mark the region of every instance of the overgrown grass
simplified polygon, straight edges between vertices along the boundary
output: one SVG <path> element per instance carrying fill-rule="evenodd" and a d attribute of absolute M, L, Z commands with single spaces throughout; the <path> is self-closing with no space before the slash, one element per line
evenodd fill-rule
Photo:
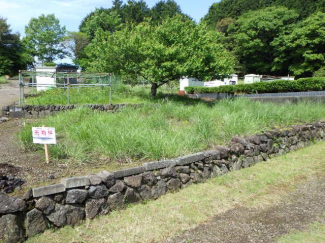
<path fill-rule="evenodd" d="M 154 102 L 159 99 L 165 94 L 176 94 L 175 88 L 167 86 L 162 86 L 158 91 L 158 95 L 155 99 L 150 96 L 150 86 L 147 85 L 143 86 L 138 85 L 133 87 L 128 85 L 118 83 L 113 86 L 112 91 L 112 103 L 114 104 L 129 103 L 127 104 L 147 103 Z M 109 87 L 88 88 L 80 87 L 69 88 L 69 94 L 70 104 L 109 104 L 109 98 L 110 92 Z M 39 93 L 35 92 L 36 96 L 26 99 L 26 104 L 35 105 L 67 105 L 67 90 L 65 89 L 54 88 L 49 90 L 40 92 Z"/>
<path fill-rule="evenodd" d="M 69 104 L 109 104 L 109 99 L 110 91 L 108 87 L 101 88 L 86 88 L 81 87 L 77 88 L 69 88 Z M 139 87 L 134 88 L 124 85 L 120 85 L 116 87 L 112 93 L 112 103 L 127 103 L 131 104 L 140 103 L 146 103 L 150 101 L 150 97 L 146 87 L 137 86 Z M 26 99 L 26 103 L 32 105 L 67 105 L 67 89 L 58 89 L 54 88 L 46 91 L 40 92 L 37 96 Z"/>
<path fill-rule="evenodd" d="M 8 80 L 4 77 L 6 76 L 0 76 L 0 84 L 4 84 L 8 83 Z"/>
<path fill-rule="evenodd" d="M 270 160 L 266 163 L 262 163 L 250 168 L 229 173 L 220 177 L 211 179 L 204 183 L 191 186 L 174 194 L 168 194 L 155 201 L 150 201 L 144 204 L 133 205 L 122 211 L 115 211 L 110 214 L 85 223 L 74 228 L 66 227 L 56 231 L 50 230 L 39 236 L 32 238 L 27 242 L 126 242 L 161 242 L 168 237 L 174 236 L 192 228 L 206 221 L 219 214 L 239 206 L 248 207 L 263 207 L 272 206 L 282 200 L 290 191 L 294 190 L 297 183 L 302 183 L 320 173 L 324 173 L 325 160 L 323 154 L 325 143 L 321 142 L 311 147 Z"/>
<path fill-rule="evenodd" d="M 278 243 L 323 243 L 325 240 L 325 224 L 319 223 L 312 223 L 307 230 L 303 231 L 295 231 L 290 234 L 286 235 L 282 237 L 278 240 Z"/>
<path fill-rule="evenodd" d="M 237 99 L 235 100 L 225 100 L 213 105 L 202 103 L 187 105 L 173 101 L 168 101 L 157 104 L 148 104 L 136 109 L 126 108 L 115 114 L 94 112 L 88 109 L 82 108 L 48 117 L 43 121 L 37 121 L 31 125 L 27 125 L 20 134 L 20 138 L 27 149 L 43 148 L 32 144 L 31 126 L 47 125 L 55 127 L 58 134 L 58 144 L 50 147 L 52 156 L 60 158 L 70 157 L 79 160 L 86 160 L 91 156 L 103 155 L 113 159 L 123 160 L 128 159 L 145 160 L 170 158 L 210 148 L 210 147 L 228 142 L 235 135 L 253 134 L 275 126 L 282 127 L 297 123 L 321 120 L 325 117 L 325 106 L 319 103 L 277 104 L 253 102 L 247 99 Z"/>

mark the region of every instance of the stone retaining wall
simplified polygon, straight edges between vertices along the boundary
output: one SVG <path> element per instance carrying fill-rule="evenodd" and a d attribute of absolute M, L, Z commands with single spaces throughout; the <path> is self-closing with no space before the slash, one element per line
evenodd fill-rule
<path fill-rule="evenodd" d="M 33 105 L 25 105 L 21 107 L 17 106 L 2 106 L 2 115 L 13 118 L 31 118 L 44 117 L 48 115 L 52 115 L 58 112 L 66 111 L 74 109 L 81 106 L 73 105 L 41 105 L 37 106 Z M 101 104 L 97 105 L 84 105 L 81 107 L 86 107 L 93 110 L 109 112 L 114 112 L 123 108 L 127 106 L 138 107 L 142 104 L 115 104 L 105 105 Z"/>
<path fill-rule="evenodd" d="M 43 232 L 50 227 L 62 227 L 66 225 L 74 225 L 85 219 L 92 219 L 97 216 L 107 214 L 112 211 L 123 207 L 129 203 L 135 203 L 147 200 L 156 199 L 169 192 L 175 192 L 192 184 L 202 182 L 209 178 L 219 176 L 232 171 L 250 167 L 259 162 L 265 161 L 272 157 L 302 148 L 316 141 L 325 139 L 325 121 L 312 124 L 293 126 L 286 130 L 275 130 L 248 137 L 234 137 L 228 146 L 219 146 L 214 150 L 202 152 L 169 160 L 146 163 L 138 167 L 111 172 L 104 171 L 95 175 L 67 178 L 62 179 L 60 184 L 31 189 L 25 194 L 23 198 L 11 197 L 4 193 L 0 193 L 0 241 L 9 242 L 22 242 L 27 238 Z"/>

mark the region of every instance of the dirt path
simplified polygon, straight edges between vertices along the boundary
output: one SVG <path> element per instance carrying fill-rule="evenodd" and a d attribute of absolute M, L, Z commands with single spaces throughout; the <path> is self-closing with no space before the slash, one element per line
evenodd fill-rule
<path fill-rule="evenodd" d="M 19 97 L 19 81 L 17 80 L 13 80 L 6 84 L 0 85 L 0 109 L 2 106 L 14 104 L 13 103 L 18 101 Z"/>
<path fill-rule="evenodd" d="M 262 243 L 276 242 L 279 237 L 288 233 L 292 230 L 303 230 L 311 223 L 316 221 L 325 223 L 325 176 L 323 175 L 309 181 L 309 182 L 298 187 L 295 192 L 290 194 L 284 199 L 276 205 L 261 209 L 256 209 L 243 207 L 239 207 L 217 216 L 210 221 L 193 229 L 188 231 L 177 237 L 164 241 L 167 243 L 197 243 L 219 242 L 226 243 L 242 243 L 251 242 Z"/>

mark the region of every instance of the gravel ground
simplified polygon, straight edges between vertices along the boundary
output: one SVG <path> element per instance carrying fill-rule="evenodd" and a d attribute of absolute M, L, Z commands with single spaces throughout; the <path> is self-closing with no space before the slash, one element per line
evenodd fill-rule
<path fill-rule="evenodd" d="M 273 206 L 264 208 L 253 208 L 239 207 L 216 216 L 210 221 L 191 230 L 185 232 L 181 235 L 171 239 L 166 239 L 165 243 L 206 243 L 210 242 L 235 243 L 263 243 L 276 242 L 279 237 L 289 233 L 293 230 L 302 230 L 308 227 L 309 223 L 317 221 L 325 224 L 325 172 L 323 174 L 298 187 L 296 191 L 290 194 L 280 202 Z"/>
<path fill-rule="evenodd" d="M 10 105 L 18 101 L 19 97 L 19 81 L 17 80 L 13 80 L 9 82 L 10 83 L 0 85 L 0 109 L 2 106 L 9 105 Z"/>

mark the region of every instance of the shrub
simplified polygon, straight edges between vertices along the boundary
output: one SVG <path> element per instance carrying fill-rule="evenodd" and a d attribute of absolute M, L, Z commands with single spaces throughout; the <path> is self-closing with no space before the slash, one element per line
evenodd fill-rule
<path fill-rule="evenodd" d="M 325 90 L 325 77 L 315 77 L 311 78 L 303 78 L 296 81 L 290 81 L 282 80 L 270 82 L 262 82 L 250 84 L 229 85 L 225 86 L 215 87 L 210 88 L 206 87 L 186 87 L 186 91 L 190 94 L 199 93 L 219 93 L 238 94 L 242 93 L 246 94 L 263 93 L 273 93 L 288 92 L 311 91 L 316 91 Z"/>

